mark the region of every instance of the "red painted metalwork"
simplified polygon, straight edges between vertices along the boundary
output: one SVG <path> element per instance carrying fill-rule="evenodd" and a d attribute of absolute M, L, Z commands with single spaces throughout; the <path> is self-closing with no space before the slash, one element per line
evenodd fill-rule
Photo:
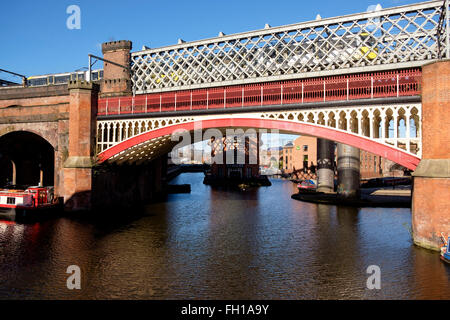
<path fill-rule="evenodd" d="M 408 69 L 402 70 L 331 77 L 245 85 L 169 92 L 138 95 L 134 97 L 130 96 L 98 99 L 98 115 L 134 114 L 160 112 L 232 108 L 269 105 L 280 105 L 298 104 L 310 102 L 339 101 L 376 98 L 418 95 L 420 91 L 419 84 L 421 80 L 421 69 Z"/>
<path fill-rule="evenodd" d="M 201 129 L 234 127 L 241 128 L 253 128 L 276 129 L 281 132 L 308 135 L 335 141 L 359 148 L 393 161 L 409 169 L 415 170 L 421 159 L 416 156 L 370 139 L 346 132 L 307 123 L 300 123 L 281 120 L 242 118 L 222 118 L 201 121 Z M 156 138 L 171 134 L 177 130 L 183 130 L 194 131 L 194 122 L 188 122 L 157 129 L 135 136 L 116 145 L 102 152 L 97 156 L 100 163 L 105 161 L 117 154 L 136 145 L 147 141 Z"/>

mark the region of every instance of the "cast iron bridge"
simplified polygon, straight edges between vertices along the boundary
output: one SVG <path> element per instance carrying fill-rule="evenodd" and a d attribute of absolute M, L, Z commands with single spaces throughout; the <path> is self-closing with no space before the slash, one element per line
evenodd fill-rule
<path fill-rule="evenodd" d="M 277 129 L 281 132 L 311 135 L 349 144 L 385 157 L 414 170 L 421 158 L 421 66 L 432 61 L 450 58 L 449 31 L 449 1 L 431 1 L 416 4 L 308 22 L 229 35 L 220 34 L 215 38 L 191 42 L 179 41 L 177 45 L 132 52 L 130 66 L 133 91 L 133 96 L 100 99 L 98 108 L 97 141 L 99 162 L 142 162 L 157 156 L 159 150 L 171 149 L 170 135 L 177 129 L 195 130 L 201 120 L 203 130 L 208 128 L 247 127 Z"/>

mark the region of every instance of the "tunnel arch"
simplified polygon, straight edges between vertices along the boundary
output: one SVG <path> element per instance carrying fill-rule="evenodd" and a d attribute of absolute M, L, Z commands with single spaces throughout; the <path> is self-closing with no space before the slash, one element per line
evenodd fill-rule
<path fill-rule="evenodd" d="M 310 123 L 295 122 L 277 119 L 245 118 L 221 118 L 201 120 L 201 126 L 202 130 L 213 128 L 248 128 L 278 130 L 282 133 L 308 135 L 326 139 L 350 145 L 383 157 L 412 170 L 416 168 L 420 160 L 417 156 L 384 143 L 378 142 L 372 139 L 338 129 L 326 127 Z M 177 130 L 183 130 L 194 131 L 197 127 L 199 122 L 191 121 L 164 127 L 150 131 L 134 136 L 111 147 L 98 154 L 98 162 L 102 163 L 129 149 L 145 143 L 150 140 L 168 136 Z"/>
<path fill-rule="evenodd" d="M 50 134 L 57 128 L 51 126 L 51 129 L 48 129 L 48 125 L 42 123 L 42 127 L 40 126 L 37 127 L 36 130 L 30 129 L 26 124 L 22 125 L 18 124 L 13 125 L 15 126 L 2 127 L 1 129 L 0 138 L 9 134 L 17 132 L 27 132 L 38 136 L 44 140 L 52 146 L 56 151 L 58 144 L 57 140 L 59 136 Z"/>
<path fill-rule="evenodd" d="M 54 185 L 55 165 L 55 149 L 53 145 L 39 134 L 31 131 L 19 130 L 21 131 L 12 131 L 0 136 L 0 187 L 7 187 L 11 185 L 25 186 L 41 184 L 45 186 Z M 12 176 L 15 175 L 15 180 Z"/>

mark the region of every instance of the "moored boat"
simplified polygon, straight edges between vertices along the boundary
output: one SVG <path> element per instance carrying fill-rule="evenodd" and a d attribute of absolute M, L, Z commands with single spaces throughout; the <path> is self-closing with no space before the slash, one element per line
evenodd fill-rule
<path fill-rule="evenodd" d="M 308 193 L 315 192 L 317 186 L 313 179 L 307 179 L 309 180 L 304 180 L 299 183 L 298 184 L 297 186 L 299 193 Z"/>
<path fill-rule="evenodd" d="M 58 207 L 58 204 L 54 196 L 54 187 L 44 187 L 34 186 L 23 189 L 0 189 L 0 218 L 5 218 L 9 220 L 15 220 L 19 218 L 36 218 L 40 215 L 52 211 Z"/>
<path fill-rule="evenodd" d="M 445 262 L 450 264 L 450 234 L 447 241 L 445 239 L 441 233 L 444 245 L 441 248 L 441 254 L 440 258 Z"/>

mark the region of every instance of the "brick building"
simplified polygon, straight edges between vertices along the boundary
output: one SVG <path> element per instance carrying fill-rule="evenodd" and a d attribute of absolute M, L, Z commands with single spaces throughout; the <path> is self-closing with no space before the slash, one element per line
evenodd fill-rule
<path fill-rule="evenodd" d="M 313 167 L 317 166 L 317 139 L 314 137 L 304 136 L 300 136 L 292 142 L 287 143 L 283 148 L 281 152 L 282 169 L 286 173 L 290 173 L 296 170 Z"/>
<path fill-rule="evenodd" d="M 300 137 L 291 142 L 287 143 L 280 152 L 282 164 L 282 170 L 286 173 L 291 173 L 296 170 L 302 169 L 313 168 L 317 166 L 317 137 L 300 136 Z M 404 173 L 404 168 L 391 161 L 363 150 L 360 150 L 360 173 L 362 179 L 389 176 L 402 176 Z"/>
<path fill-rule="evenodd" d="M 385 159 L 380 156 L 375 155 L 369 152 L 360 149 L 360 170 L 361 178 L 370 178 L 381 177 L 383 174 L 383 172 L 387 172 L 386 167 L 385 168 L 386 163 Z"/>

